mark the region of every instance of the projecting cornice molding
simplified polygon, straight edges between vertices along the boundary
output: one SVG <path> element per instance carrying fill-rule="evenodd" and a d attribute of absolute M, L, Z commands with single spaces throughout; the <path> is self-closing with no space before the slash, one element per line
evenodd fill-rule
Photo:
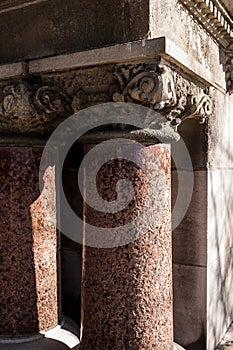
<path fill-rule="evenodd" d="M 199 22 L 206 31 L 210 33 L 213 38 L 218 42 L 223 53 L 223 58 L 222 62 L 224 70 L 226 74 L 226 90 L 229 94 L 233 94 L 233 23 L 232 14 L 228 13 L 227 9 L 224 6 L 224 0 L 222 0 L 222 4 L 219 0 L 179 0 L 188 10 L 191 15 Z"/>
<path fill-rule="evenodd" d="M 227 48 L 233 47 L 233 21 L 230 15 L 221 3 L 217 0 L 179 0 L 188 10 L 193 16 L 202 26 L 205 30 L 209 32 L 212 36 L 222 47 Z"/>

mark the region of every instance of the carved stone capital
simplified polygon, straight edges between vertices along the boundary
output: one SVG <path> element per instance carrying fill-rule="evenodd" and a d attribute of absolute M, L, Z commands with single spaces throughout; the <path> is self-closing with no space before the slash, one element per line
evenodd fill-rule
<path fill-rule="evenodd" d="M 0 134 L 31 134 L 48 135 L 66 118 L 84 108 L 100 103 L 111 102 L 128 102 L 140 104 L 158 112 L 157 116 L 162 116 L 167 119 L 167 123 L 175 129 L 185 118 L 194 118 L 203 123 L 212 112 L 212 103 L 210 98 L 203 87 L 190 82 L 189 77 L 185 78 L 177 71 L 163 61 L 155 61 L 155 64 L 147 63 L 102 65 L 97 67 L 78 69 L 77 70 L 43 74 L 38 78 L 30 77 L 30 81 L 25 79 L 5 82 L 0 82 Z M 145 129 L 154 130 L 160 126 L 162 118 L 154 120 L 148 118 L 145 122 Z"/>
<path fill-rule="evenodd" d="M 115 73 L 119 83 L 119 91 L 113 94 L 113 100 L 119 102 L 133 102 L 140 103 L 147 107 L 160 112 L 174 126 L 179 125 L 184 119 L 191 118 L 197 119 L 203 124 L 212 112 L 213 107 L 211 98 L 206 93 L 203 88 L 198 87 L 167 66 L 163 65 L 152 65 L 140 64 L 138 65 L 129 65 L 117 66 Z"/>

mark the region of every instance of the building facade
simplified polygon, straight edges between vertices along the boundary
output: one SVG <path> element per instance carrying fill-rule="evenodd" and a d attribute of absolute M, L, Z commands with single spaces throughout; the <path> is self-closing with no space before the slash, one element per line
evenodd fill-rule
<path fill-rule="evenodd" d="M 215 350 L 233 320 L 233 236 L 232 232 L 233 150 L 232 124 L 233 102 L 233 6 L 231 0 L 123 0 L 117 1 L 5 0 L 0 2 L 0 184 L 1 188 L 0 267 L 0 348 L 7 350 L 13 344 L 18 350 L 23 342 L 43 342 L 45 335 L 55 329 L 68 337 L 67 349 L 76 346 L 80 328 L 82 335 L 79 346 L 81 350 L 97 349 L 164 350 L 173 349 L 173 340 L 186 349 Z M 116 200 L 115 193 L 109 193 L 107 176 L 111 171 L 113 184 L 123 177 L 118 170 L 124 167 L 126 177 L 132 180 L 135 191 L 135 205 L 119 216 L 102 216 L 91 211 L 76 188 L 78 172 L 83 158 L 97 143 L 120 138 L 129 138 L 146 146 L 146 152 L 135 151 L 134 159 L 143 164 L 153 186 L 146 216 L 132 228 L 135 235 L 148 223 L 152 227 L 136 240 L 99 246 L 86 245 L 65 232 L 67 225 L 81 237 L 88 240 L 86 233 L 88 220 L 98 227 L 114 227 L 116 222 L 128 222 L 136 210 L 142 210 L 148 189 L 143 180 L 134 180 L 143 177 L 137 167 L 133 172 L 131 163 L 111 164 L 107 174 L 101 172 L 98 179 L 102 196 L 109 201 Z M 71 147 L 59 173 L 59 150 L 50 158 L 43 155 L 45 145 L 53 131 L 73 114 L 87 110 L 82 117 L 87 120 L 92 114 L 98 117 L 89 121 L 93 132 L 85 136 Z M 120 110 L 124 118 L 115 115 L 110 117 L 112 110 L 94 108 L 111 104 L 129 104 L 140 127 L 123 128 L 126 112 Z M 85 223 L 79 226 L 67 213 L 62 195 L 63 191 L 73 210 Z M 178 198 L 183 205 L 176 210 L 177 224 L 172 216 L 171 207 L 175 211 Z M 87 175 L 95 165 L 93 161 L 93 167 L 84 171 L 84 188 L 88 188 Z M 140 107 L 154 112 L 157 117 L 148 117 L 145 111 L 137 112 Z M 41 343 L 45 349 L 64 345 L 57 343 Z M 57 325 L 68 322 L 69 335 Z M 96 128 L 104 124 L 103 113 L 110 128 Z M 153 163 L 160 164 L 163 170 L 155 170 Z M 46 168 L 40 167 L 42 155 L 45 160 Z M 137 113 L 145 113 L 145 118 L 137 119 Z M 72 136 L 64 134 L 59 140 L 63 141 Z M 164 192 L 172 199 L 163 202 Z M 189 156 L 185 162 L 184 144 Z M 173 223 L 172 243 L 169 227 Z M 69 321 L 64 321 L 63 315 L 69 316 Z"/>

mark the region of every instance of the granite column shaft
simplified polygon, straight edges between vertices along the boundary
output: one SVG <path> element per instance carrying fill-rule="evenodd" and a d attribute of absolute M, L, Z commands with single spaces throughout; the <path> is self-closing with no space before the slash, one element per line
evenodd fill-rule
<path fill-rule="evenodd" d="M 119 180 L 126 179 L 131 182 L 134 192 L 131 202 L 126 208 L 116 213 L 103 213 L 92 208 L 90 203 L 84 205 L 84 216 L 86 223 L 91 225 L 97 229 L 101 227 L 107 228 L 106 235 L 101 238 L 97 238 L 96 247 L 84 245 L 83 252 L 82 315 L 82 327 L 81 350 L 121 350 L 125 349 L 136 350 L 173 350 L 173 318 L 172 295 L 172 254 L 171 231 L 171 214 L 170 195 L 171 191 L 170 174 L 171 167 L 170 160 L 170 144 L 159 144 L 145 145 L 140 151 L 134 150 L 131 145 L 128 150 L 129 158 L 133 151 L 134 163 L 129 159 L 112 159 L 101 167 L 96 178 L 96 186 L 101 197 L 110 202 L 126 195 L 116 186 Z M 86 179 L 90 176 L 95 164 L 89 164 L 85 172 Z M 84 148 L 86 154 L 95 146 L 87 143 Z M 84 235 L 95 234 L 95 229 L 90 233 L 84 224 Z M 116 230 L 120 225 L 121 231 Z M 136 164 L 142 164 L 142 168 Z"/>

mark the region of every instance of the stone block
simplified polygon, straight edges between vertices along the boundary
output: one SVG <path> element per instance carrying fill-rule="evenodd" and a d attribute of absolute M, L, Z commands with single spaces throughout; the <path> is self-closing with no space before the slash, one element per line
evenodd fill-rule
<path fill-rule="evenodd" d="M 173 264 L 173 280 L 174 316 L 174 327 L 175 341 L 186 349 L 189 350 L 205 350 L 206 326 L 206 275 L 207 271 L 205 267 L 183 265 Z"/>
<path fill-rule="evenodd" d="M 173 231 L 173 262 L 176 264 L 193 265 L 206 266 L 207 262 L 207 185 L 207 172 L 204 170 L 194 171 L 194 186 L 191 201 L 187 211 L 184 215 L 183 219 L 177 228 Z M 190 185 L 184 182 L 178 184 L 177 174 L 174 169 L 172 172 L 172 194 L 173 202 L 175 201 L 178 187 L 182 189 L 184 197 L 189 189 L 186 187 Z"/>

